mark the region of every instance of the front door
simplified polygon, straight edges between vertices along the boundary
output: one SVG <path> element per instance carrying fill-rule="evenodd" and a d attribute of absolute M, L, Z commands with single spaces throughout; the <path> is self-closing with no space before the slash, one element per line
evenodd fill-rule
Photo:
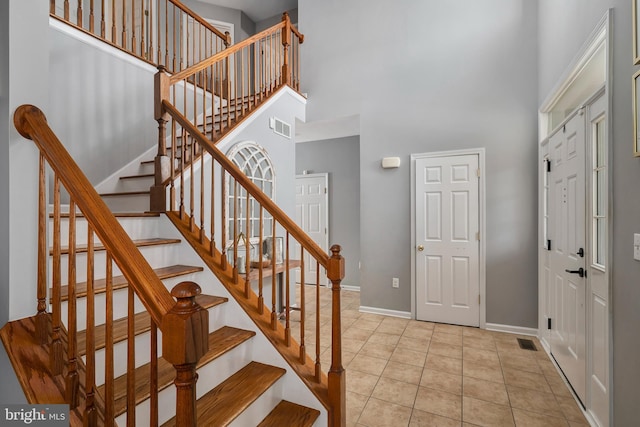
<path fill-rule="evenodd" d="M 328 174 L 312 174 L 310 175 L 300 175 L 296 176 L 295 190 L 296 192 L 296 223 L 326 252 L 328 252 Z M 304 282 L 315 284 L 317 280 L 318 264 L 315 259 L 306 252 L 304 260 Z M 301 283 L 300 272 L 298 268 L 297 272 L 298 276 L 296 282 Z M 299 245 L 296 249 L 296 257 L 299 257 Z"/>
<path fill-rule="evenodd" d="M 585 196 L 585 117 L 581 110 L 549 139 L 549 158 L 551 165 L 549 173 L 549 237 L 551 241 L 549 260 L 551 283 L 551 352 L 580 399 L 585 402 L 585 382 L 586 368 L 585 333 L 586 315 L 585 296 L 586 277 Z"/>
<path fill-rule="evenodd" d="M 422 320 L 472 326 L 479 326 L 480 315 L 479 288 L 480 279 L 479 258 L 479 156 L 475 154 L 438 157 L 418 158 L 415 165 L 416 247 L 416 319 Z"/>

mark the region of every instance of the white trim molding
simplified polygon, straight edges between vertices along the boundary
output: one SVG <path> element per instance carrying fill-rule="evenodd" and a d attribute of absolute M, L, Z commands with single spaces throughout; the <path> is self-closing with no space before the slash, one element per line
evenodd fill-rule
<path fill-rule="evenodd" d="M 361 292 L 360 291 L 360 286 L 346 285 L 341 285 L 341 289 L 345 291 Z"/>
<path fill-rule="evenodd" d="M 486 329 L 492 331 L 508 333 L 522 335 L 533 336 L 538 337 L 538 329 L 526 327 L 507 325 L 490 323 L 486 323 Z"/>
<path fill-rule="evenodd" d="M 410 312 L 393 310 L 374 307 L 360 306 L 358 310 L 362 313 L 368 313 L 373 314 L 382 315 L 407 319 L 412 319 L 413 317 L 412 313 Z"/>

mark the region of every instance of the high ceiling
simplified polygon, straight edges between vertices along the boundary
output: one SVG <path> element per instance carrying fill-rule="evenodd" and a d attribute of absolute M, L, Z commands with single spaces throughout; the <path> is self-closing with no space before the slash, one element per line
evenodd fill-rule
<path fill-rule="evenodd" d="M 297 0 L 201 0 L 209 3 L 235 9 L 241 10 L 252 20 L 256 22 L 278 15 L 288 10 L 297 8 L 298 2 Z"/>

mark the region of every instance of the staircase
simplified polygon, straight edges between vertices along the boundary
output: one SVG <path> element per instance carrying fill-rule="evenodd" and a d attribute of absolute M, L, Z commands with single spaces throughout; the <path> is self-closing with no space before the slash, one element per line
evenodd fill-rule
<path fill-rule="evenodd" d="M 40 149 L 39 193 L 37 314 L 9 323 L 0 331 L 1 337 L 29 403 L 69 403 L 71 425 L 286 426 L 345 425 L 345 386 L 340 347 L 340 283 L 345 269 L 338 245 L 327 255 L 281 210 L 215 146 L 256 113 L 267 100 L 282 90 L 299 89 L 298 48 L 303 39 L 285 15 L 282 23 L 231 47 L 227 35 L 221 35 L 177 0 L 154 0 L 156 14 L 163 9 L 194 20 L 204 37 L 197 40 L 204 55 L 181 58 L 169 43 L 195 43 L 178 30 L 157 39 L 144 41 L 144 31 L 132 30 L 128 40 L 125 20 L 106 31 L 104 5 L 101 14 L 91 8 L 88 26 L 80 0 L 75 23 L 65 0 L 62 15 L 53 0 L 51 14 L 160 67 L 156 79 L 156 119 L 159 125 L 157 154 L 141 162 L 136 173 L 119 177 L 118 191 L 97 195 L 47 124 L 43 114 L 33 106 L 20 106 L 14 117 L 17 130 Z M 302 287 L 300 336 L 292 337 L 290 289 L 297 281 L 314 284 L 318 295 L 322 269 L 333 284 L 333 304 L 329 331 L 321 327 L 320 306 L 305 302 L 306 286 Z M 245 234 L 261 241 L 257 255 L 238 247 L 241 220 L 250 216 L 248 205 L 259 215 L 259 235 L 247 227 Z M 263 262 L 267 249 L 276 254 L 275 237 L 270 248 L 264 248 L 263 239 L 272 236 L 284 239 L 283 263 Z M 317 262 L 318 278 L 297 277 L 291 272 L 306 262 Z M 320 356 L 330 331 L 331 365 L 328 372 L 321 367 Z M 305 310 L 316 311 L 316 323 L 304 325 Z M 234 188 L 234 202 L 217 182 L 224 188 Z M 285 293 L 277 297 L 276 276 Z M 127 2 L 118 4 L 125 17 Z M 101 30 L 93 23 L 99 14 Z M 276 310 L 276 297 L 284 308 Z M 113 35 L 123 29 L 120 41 Z M 280 54 L 266 49 L 280 47 Z"/>

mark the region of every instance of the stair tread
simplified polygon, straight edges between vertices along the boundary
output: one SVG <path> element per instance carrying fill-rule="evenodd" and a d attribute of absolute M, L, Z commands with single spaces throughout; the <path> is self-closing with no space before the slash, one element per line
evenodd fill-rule
<path fill-rule="evenodd" d="M 253 361 L 197 400 L 197 409 L 198 425 L 217 426 L 226 426 L 238 416 L 280 378 L 285 374 L 287 370 Z M 165 423 L 163 427 L 177 426 L 175 417 Z"/>
<path fill-rule="evenodd" d="M 102 197 L 124 196 L 145 195 L 149 195 L 151 191 L 130 191 L 128 192 L 118 192 L 104 193 L 98 194 Z"/>
<path fill-rule="evenodd" d="M 318 410 L 300 405 L 287 401 L 282 400 L 262 421 L 257 427 L 279 427 L 284 426 L 311 427 L 320 414 Z"/>
<path fill-rule="evenodd" d="M 117 218 L 134 218 L 155 217 L 159 217 L 161 213 L 155 212 L 114 212 L 113 215 Z M 65 212 L 60 214 L 60 218 L 69 218 L 69 213 Z M 77 212 L 76 214 L 76 218 L 84 218 L 84 214 Z M 53 213 L 49 213 L 49 219 L 54 217 Z"/>
<path fill-rule="evenodd" d="M 241 344 L 254 336 L 256 332 L 225 326 L 209 334 L 209 350 L 200 360 L 197 365 L 198 369 Z M 150 364 L 148 363 L 135 369 L 135 377 L 136 405 L 149 398 L 150 394 Z M 115 416 L 118 416 L 126 411 L 127 399 L 127 373 L 115 379 L 114 386 L 114 406 Z M 175 369 L 171 364 L 161 357 L 158 360 L 158 391 L 161 391 L 172 384 L 175 378 Z M 104 385 L 97 389 L 104 396 Z"/>
<path fill-rule="evenodd" d="M 155 176 L 155 174 L 154 173 L 151 173 L 147 174 L 142 174 L 134 175 L 122 176 L 118 178 L 121 180 L 133 179 L 146 178 L 151 178 Z"/>
<path fill-rule="evenodd" d="M 113 320 L 113 344 L 126 340 L 128 335 L 127 317 Z M 145 311 L 135 314 L 134 319 L 134 334 L 139 335 L 150 330 L 151 326 L 151 321 L 149 313 Z M 207 309 L 228 301 L 229 298 L 206 295 L 198 295 L 196 298 L 197 303 L 204 308 Z M 96 325 L 94 331 L 95 347 L 98 351 L 106 346 L 106 324 Z M 77 342 L 78 354 L 82 356 L 86 355 L 86 330 L 82 330 L 77 332 Z"/>
<path fill-rule="evenodd" d="M 156 245 L 175 244 L 182 242 L 180 239 L 168 238 L 146 238 L 144 239 L 134 239 L 133 242 L 137 247 L 156 246 Z M 76 253 L 82 253 L 87 252 L 87 244 L 81 245 L 76 245 L 75 249 Z M 106 248 L 102 245 L 94 245 L 94 251 L 102 251 Z M 69 248 L 64 245 L 61 249 L 61 254 L 69 254 Z M 50 248 L 49 255 L 53 255 L 53 250 L 54 249 Z"/>
<path fill-rule="evenodd" d="M 203 271 L 203 267 L 183 265 L 175 265 L 154 269 L 154 271 L 158 277 L 162 280 L 179 276 Z M 112 277 L 112 286 L 114 290 L 122 289 L 128 286 L 128 282 L 124 276 L 121 275 Z M 98 279 L 94 281 L 94 293 L 98 294 L 106 292 L 106 279 Z M 85 297 L 87 294 L 87 282 L 76 283 L 76 298 Z M 61 287 L 61 297 L 62 301 L 66 301 L 68 298 L 68 286 L 66 285 Z M 50 296 L 52 293 L 54 289 L 50 288 Z"/>

